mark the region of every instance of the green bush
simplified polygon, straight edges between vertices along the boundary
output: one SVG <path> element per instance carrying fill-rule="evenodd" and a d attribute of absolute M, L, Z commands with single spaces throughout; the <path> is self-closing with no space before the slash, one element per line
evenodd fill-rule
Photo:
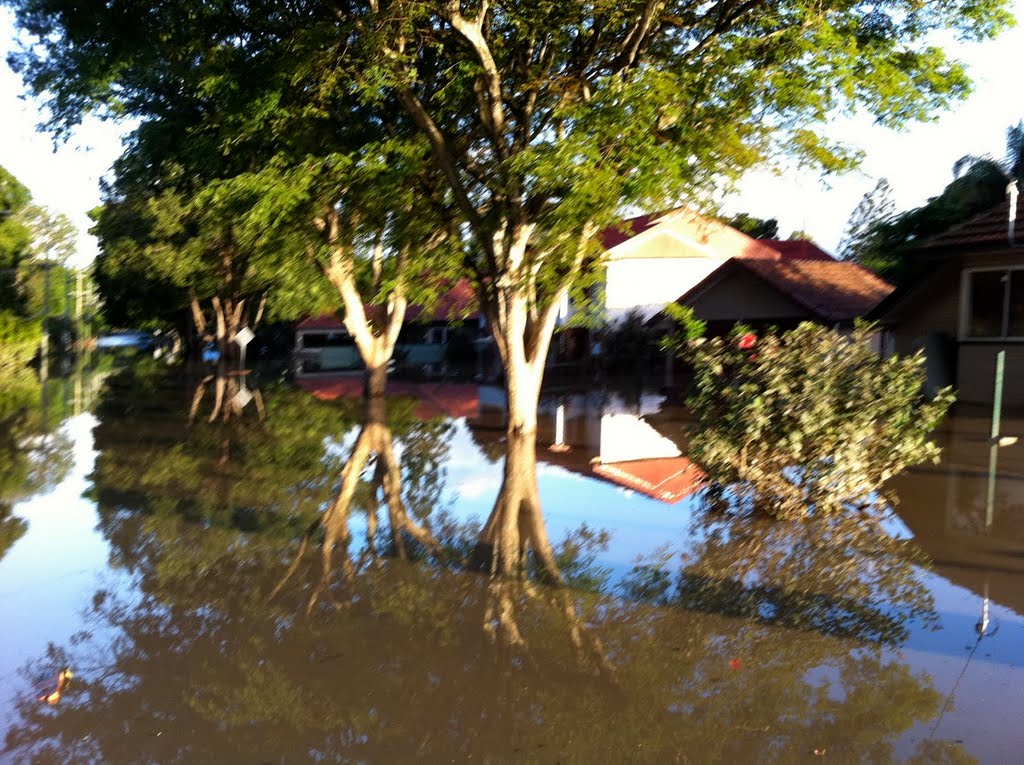
<path fill-rule="evenodd" d="M 789 519 L 814 514 L 828 515 L 851 507 L 863 507 L 887 501 L 882 494 L 884 483 L 913 464 L 938 459 L 939 449 L 929 437 L 955 399 L 951 389 L 944 389 L 930 402 L 924 396 L 923 358 L 919 355 L 882 358 L 870 348 L 873 328 L 861 325 L 849 335 L 805 322 L 787 333 L 758 336 L 738 328 L 731 338 L 689 339 L 685 352 L 695 371 L 695 391 L 688 403 L 696 420 L 690 439 L 690 457 L 706 471 L 711 487 L 730 493 L 741 507 Z"/>
<path fill-rule="evenodd" d="M 24 367 L 29 363 L 35 354 L 40 342 L 41 331 L 38 322 L 30 322 L 9 313 L 0 311 L 0 371 L 12 370 Z"/>

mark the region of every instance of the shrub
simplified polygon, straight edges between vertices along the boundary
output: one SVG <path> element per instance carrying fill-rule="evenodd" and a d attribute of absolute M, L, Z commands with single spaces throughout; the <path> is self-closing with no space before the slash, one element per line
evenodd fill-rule
<path fill-rule="evenodd" d="M 609 369 L 617 371 L 628 370 L 647 369 L 658 350 L 658 332 L 648 326 L 641 312 L 635 309 L 604 330 L 602 339 L 603 351 L 603 362 Z"/>
<path fill-rule="evenodd" d="M 758 336 L 739 327 L 730 338 L 692 339 L 684 347 L 695 374 L 695 390 L 688 403 L 696 420 L 690 443 L 690 457 L 705 470 L 713 487 L 728 490 L 741 506 L 788 518 L 834 513 L 846 508 L 884 502 L 883 483 L 913 464 L 938 460 L 939 450 L 929 437 L 955 399 L 951 389 L 943 389 L 931 402 L 925 399 L 922 355 L 881 357 L 870 349 L 871 327 L 862 324 L 848 335 L 806 322 L 788 332 Z"/>
<path fill-rule="evenodd" d="M 30 322 L 6 312 L 0 311 L 0 371 L 14 370 L 25 367 L 31 360 L 35 354 L 40 342 L 40 327 L 38 322 Z"/>

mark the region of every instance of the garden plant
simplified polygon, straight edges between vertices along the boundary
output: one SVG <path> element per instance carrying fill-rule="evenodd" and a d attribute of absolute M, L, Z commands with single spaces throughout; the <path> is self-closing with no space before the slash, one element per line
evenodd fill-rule
<path fill-rule="evenodd" d="M 831 515 L 849 509 L 866 510 L 893 502 L 883 489 L 887 481 L 914 464 L 938 460 L 940 451 L 930 436 L 956 398 L 951 388 L 942 389 L 929 401 L 924 393 L 924 359 L 921 355 L 881 357 L 872 347 L 873 326 L 861 323 L 849 334 L 805 322 L 790 331 L 755 334 L 739 326 L 730 337 L 688 339 L 682 346 L 694 372 L 694 388 L 688 404 L 695 418 L 689 456 L 705 470 L 712 493 L 731 499 L 738 508 L 782 518 Z"/>

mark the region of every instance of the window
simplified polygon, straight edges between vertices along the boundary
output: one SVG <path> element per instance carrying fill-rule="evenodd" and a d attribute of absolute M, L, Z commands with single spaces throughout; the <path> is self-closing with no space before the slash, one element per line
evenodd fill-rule
<path fill-rule="evenodd" d="M 428 329 L 425 338 L 425 342 L 428 344 L 446 344 L 448 337 L 448 327 L 432 327 Z"/>
<path fill-rule="evenodd" d="M 308 349 L 331 347 L 341 347 L 354 346 L 354 339 L 345 332 L 307 332 L 302 335 L 302 340 L 301 347 Z"/>
<path fill-rule="evenodd" d="M 1011 338 L 1024 339 L 1024 269 L 990 269 L 965 272 L 963 285 L 964 311 L 961 322 L 962 336 L 975 339 L 1002 339 Z"/>

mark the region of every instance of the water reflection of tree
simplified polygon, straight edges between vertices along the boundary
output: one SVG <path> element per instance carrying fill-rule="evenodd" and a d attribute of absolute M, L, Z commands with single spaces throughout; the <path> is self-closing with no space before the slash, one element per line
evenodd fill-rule
<path fill-rule="evenodd" d="M 98 506 L 101 527 L 113 546 L 115 562 L 131 570 L 154 570 L 166 587 L 188 586 L 199 576 L 217 577 L 222 570 L 244 576 L 232 585 L 244 586 L 245 571 L 240 562 L 256 567 L 280 560 L 280 550 L 317 519 L 333 494 L 340 461 L 327 446 L 343 438 L 354 425 L 354 414 L 343 407 L 320 402 L 299 391 L 283 387 L 273 392 L 265 406 L 265 416 L 220 416 L 231 409 L 222 408 L 216 418 L 194 417 L 193 401 L 202 397 L 203 380 L 193 389 L 183 387 L 165 371 L 154 380 L 139 381 L 130 372 L 114 384 L 114 392 L 100 405 L 94 439 L 98 451 L 91 493 Z M 135 527 L 141 517 L 147 533 L 140 537 Z"/>
<path fill-rule="evenodd" d="M 674 575 L 671 568 L 674 557 L 666 552 L 637 566 L 621 586 L 629 596 L 649 602 L 680 605 L 688 609 L 718 613 L 769 624 L 870 641 L 899 644 L 907 639 L 911 622 L 921 627 L 936 627 L 938 620 L 930 592 L 922 579 L 921 565 L 927 561 L 915 542 L 890 535 L 878 516 L 853 516 L 774 521 L 717 510 L 696 513 L 689 546 L 680 551 L 683 565 Z"/>
<path fill-rule="evenodd" d="M 440 514 L 449 424 L 403 424 L 399 405 L 391 404 L 390 421 L 374 410 L 348 450 L 316 423 L 338 418 L 339 408 L 308 402 L 289 412 L 287 395 L 268 397 L 267 429 L 280 413 L 299 414 L 291 442 L 250 457 L 236 470 L 239 477 L 256 475 L 276 460 L 291 461 L 273 471 L 282 487 L 317 486 L 325 505 L 323 536 L 304 514 L 283 526 L 202 502 L 202 484 L 175 489 L 172 476 L 204 469 L 191 461 L 133 484 L 128 463 L 108 474 L 122 459 L 140 469 L 157 455 L 138 455 L 138 441 L 107 441 L 97 471 L 104 527 L 140 582 L 139 594 L 97 593 L 84 635 L 39 661 L 41 666 L 71 665 L 77 669 L 74 688 L 54 711 L 25 695 L 6 740 L 6 753 L 25 759 L 161 762 L 283 760 L 296 756 L 349 761 L 484 759 L 669 762 L 682 760 L 791 761 L 824 749 L 831 758 L 883 761 L 894 757 L 893 740 L 908 727 L 935 714 L 942 700 L 926 677 L 883 655 L 877 645 L 806 624 L 718 613 L 714 600 L 690 599 L 663 604 L 568 588 L 566 570 L 598 591 L 606 580 L 588 553 L 602 538 L 582 528 L 559 548 L 541 535 L 534 451 L 512 447 L 496 507 L 481 531 Z M 717 536 L 711 522 L 689 573 L 723 577 L 720 567 L 754 554 L 734 528 Z M 784 583 L 822 568 L 782 555 L 771 566 L 747 560 L 746 576 Z M 233 497 L 269 516 L 270 505 L 288 507 L 288 491 L 260 482 Z M 498 547 L 484 576 L 467 571 L 468 538 Z M 322 542 L 321 555 L 293 556 L 304 528 L 308 544 Z M 387 475 L 393 460 L 400 462 L 403 493 L 397 500 Z M 932 745 L 929 761 L 963 753 Z M 352 529 L 364 513 L 368 540 L 358 540 Z M 347 456 L 340 488 L 331 459 Z M 203 465 L 218 464 L 217 449 L 209 449 Z M 291 576 L 282 577 L 289 556 L 295 561 Z M 389 506 L 375 527 L 381 501 Z"/>
<path fill-rule="evenodd" d="M 140 599 L 97 596 L 90 618 L 120 635 L 114 642 L 81 640 L 48 660 L 79 667 L 75 688 L 54 711 L 27 698 L 18 706 L 19 723 L 6 734 L 7 755 L 66 761 L 277 761 L 312 752 L 329 761 L 537 759 L 571 761 L 791 761 L 825 749 L 831 759 L 893 760 L 892 737 L 935 713 L 942 699 L 923 677 L 854 640 L 601 597 L 579 597 L 581 616 L 601 635 L 616 666 L 615 683 L 583 666 L 566 638 L 563 615 L 544 598 L 516 600 L 517 621 L 529 639 L 531 662 L 480 641 L 480 620 L 491 598 L 487 578 L 391 558 L 386 565 L 366 565 L 347 585 L 352 588 L 345 610 L 316 608 L 309 618 L 300 617 L 319 576 L 293 578 L 269 605 L 263 597 L 281 573 L 276 566 L 250 567 L 239 559 L 248 587 L 225 599 L 216 580 L 201 576 L 198 587 L 181 597 L 177 586 L 145 592 Z M 148 534 L 136 516 L 136 534 Z"/>
<path fill-rule="evenodd" d="M 60 482 L 67 473 L 71 464 L 70 441 L 59 430 L 61 417 L 44 406 L 44 386 L 29 369 L 3 373 L 0 377 L 0 560 L 26 532 L 28 527 L 24 520 L 13 515 L 13 505 Z"/>
<path fill-rule="evenodd" d="M 401 560 L 408 558 L 406 539 L 433 553 L 439 552 L 439 544 L 426 519 L 441 503 L 451 424 L 442 418 L 424 422 L 412 416 L 407 401 L 403 407 L 404 416 L 399 418 L 402 443 L 401 458 L 395 444 L 387 397 L 378 396 L 366 399 L 363 423 L 342 469 L 340 486 L 333 502 L 320 519 L 304 534 L 292 564 L 270 596 L 276 595 L 301 565 L 310 538 L 315 534 L 321 537 L 321 578 L 308 600 L 307 610 L 311 610 L 321 596 L 330 593 L 335 571 L 340 569 L 348 586 L 354 578 L 356 568 L 350 556 L 352 515 L 359 509 L 365 514 L 367 529 L 363 560 L 376 560 L 378 555 L 378 533 L 381 504 L 387 509 L 388 552 Z"/>

